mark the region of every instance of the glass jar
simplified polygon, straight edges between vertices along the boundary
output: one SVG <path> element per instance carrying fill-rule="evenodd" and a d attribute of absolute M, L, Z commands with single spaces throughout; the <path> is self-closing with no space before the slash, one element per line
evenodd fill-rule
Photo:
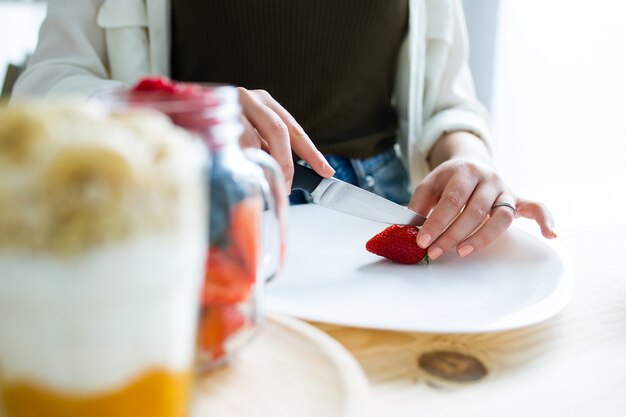
<path fill-rule="evenodd" d="M 132 91 L 113 94 L 116 102 L 126 105 L 148 107 L 166 113 L 174 123 L 197 134 L 204 140 L 211 153 L 209 246 L 198 326 L 198 367 L 202 372 L 225 362 L 250 341 L 263 320 L 263 286 L 279 269 L 284 253 L 285 220 L 287 200 L 281 170 L 271 157 L 262 151 L 254 149 L 241 150 L 239 138 L 243 130 L 237 88 L 221 85 L 193 85 L 177 84 L 171 91 Z"/>
<path fill-rule="evenodd" d="M 198 298 L 203 280 L 207 244 L 206 181 L 207 151 L 198 140 L 157 113 L 125 112 L 112 115 L 100 107 L 74 103 L 25 103 L 0 110 L 0 417 L 52 416 L 187 417 L 193 377 Z"/>

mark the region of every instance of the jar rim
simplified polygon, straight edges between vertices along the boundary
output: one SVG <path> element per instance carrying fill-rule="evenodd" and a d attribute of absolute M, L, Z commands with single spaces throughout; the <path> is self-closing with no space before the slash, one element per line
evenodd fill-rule
<path fill-rule="evenodd" d="M 202 87 L 202 92 L 187 96 L 178 95 L 156 91 L 109 90 L 95 94 L 93 98 L 106 105 L 119 108 L 150 108 L 167 114 L 188 112 L 194 109 L 201 110 L 206 116 L 210 116 L 213 112 L 219 113 L 222 118 L 227 114 L 238 115 L 241 110 L 239 103 L 238 91 L 234 86 L 226 84 L 210 83 L 197 83 Z"/>

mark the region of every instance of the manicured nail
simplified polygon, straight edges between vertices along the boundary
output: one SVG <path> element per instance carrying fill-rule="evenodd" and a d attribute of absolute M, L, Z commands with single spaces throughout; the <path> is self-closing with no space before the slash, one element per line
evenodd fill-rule
<path fill-rule="evenodd" d="M 465 245 L 458 249 L 458 253 L 461 257 L 465 257 L 474 251 L 474 248 L 470 245 Z"/>
<path fill-rule="evenodd" d="M 434 261 L 435 260 L 443 254 L 443 250 L 442 249 L 438 247 L 433 247 L 435 248 L 430 248 L 428 252 L 428 257 L 432 260 Z"/>
<path fill-rule="evenodd" d="M 317 154 L 319 158 L 323 161 L 323 170 L 328 176 L 332 176 L 334 175 L 336 171 L 335 170 L 329 163 L 321 152 L 317 151 Z"/>
<path fill-rule="evenodd" d="M 308 136 L 304 130 L 300 125 L 296 123 L 294 126 L 297 132 L 300 136 L 307 137 L 308 139 Z"/>
<path fill-rule="evenodd" d="M 335 173 L 336 172 L 334 168 L 328 164 L 327 164 L 325 168 L 326 172 L 329 176 L 333 176 Z"/>
<path fill-rule="evenodd" d="M 417 242 L 420 247 L 426 249 L 431 242 L 431 236 L 428 234 L 424 234 L 419 236 Z"/>

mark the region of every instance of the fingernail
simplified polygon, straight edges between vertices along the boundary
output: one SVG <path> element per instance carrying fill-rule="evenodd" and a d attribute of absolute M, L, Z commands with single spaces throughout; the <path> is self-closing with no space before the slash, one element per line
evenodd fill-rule
<path fill-rule="evenodd" d="M 437 247 L 433 248 L 430 248 L 428 252 L 428 257 L 432 260 L 434 261 L 435 260 L 443 254 L 443 250 L 441 248 Z"/>
<path fill-rule="evenodd" d="M 470 245 L 467 245 L 463 246 L 458 249 L 458 253 L 460 257 L 465 257 L 467 256 L 474 251 L 474 248 Z"/>
<path fill-rule="evenodd" d="M 333 176 L 335 173 L 336 172 L 334 168 L 328 164 L 326 166 L 326 172 L 329 176 Z"/>
<path fill-rule="evenodd" d="M 335 170 L 329 163 L 321 152 L 317 151 L 318 157 L 320 159 L 323 161 L 323 170 L 328 176 L 332 176 L 334 175 L 336 171 Z"/>
<path fill-rule="evenodd" d="M 431 241 L 431 236 L 428 234 L 423 234 L 418 237 L 417 244 L 422 248 L 427 248 Z"/>
<path fill-rule="evenodd" d="M 308 136 L 305 131 L 300 125 L 296 123 L 294 126 L 297 132 L 300 136 L 308 137 Z"/>

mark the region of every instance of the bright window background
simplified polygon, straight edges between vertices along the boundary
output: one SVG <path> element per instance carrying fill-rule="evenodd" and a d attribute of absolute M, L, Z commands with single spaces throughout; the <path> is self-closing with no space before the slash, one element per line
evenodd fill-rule
<path fill-rule="evenodd" d="M 623 218 L 624 193 L 626 188 L 626 89 L 626 3 L 612 0 L 503 0 L 500 6 L 499 32 L 496 65 L 494 121 L 497 138 L 496 153 L 498 166 L 519 192 L 545 201 L 555 212 L 558 230 L 586 227 L 603 222 Z"/>
<path fill-rule="evenodd" d="M 14 1 L 0 1 L 0 88 L 4 81 L 6 69 L 9 63 L 17 64 L 22 62 L 25 56 L 33 50 L 37 43 L 38 29 L 45 15 L 46 10 L 46 6 L 44 2 Z"/>

